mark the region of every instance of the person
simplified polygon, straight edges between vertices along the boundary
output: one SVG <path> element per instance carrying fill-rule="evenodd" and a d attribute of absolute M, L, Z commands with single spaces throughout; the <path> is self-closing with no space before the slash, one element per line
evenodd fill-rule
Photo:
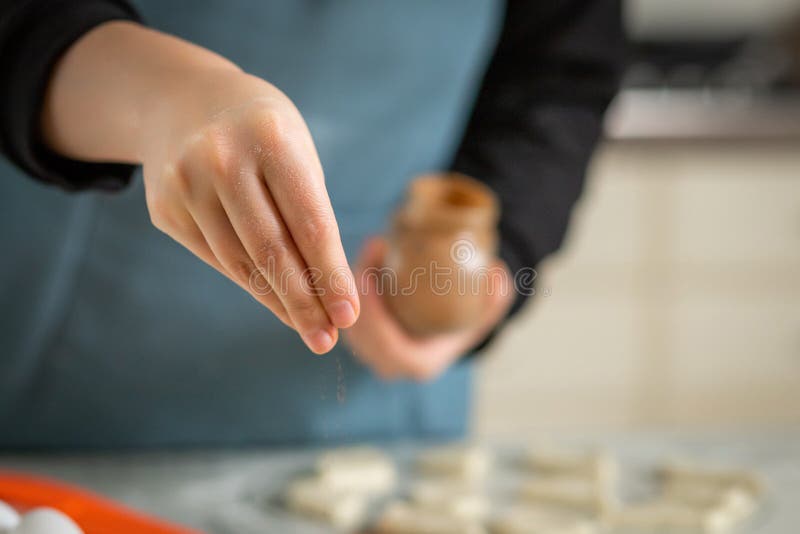
<path fill-rule="evenodd" d="M 501 198 L 500 253 L 508 278 L 559 248 L 593 148 L 601 134 L 602 116 L 616 90 L 625 55 L 619 0 L 499 1 L 471 0 L 414 1 L 228 0 L 85 0 L 68 2 L 3 0 L 0 4 L 0 140 L 7 160 L 0 169 L 1 236 L 0 448 L 88 448 L 307 443 L 403 438 L 431 439 L 463 436 L 469 419 L 472 354 L 524 304 L 526 291 L 493 293 L 480 324 L 466 331 L 421 340 L 406 334 L 357 274 L 381 263 L 386 244 L 376 238 L 411 177 L 426 170 L 453 169 L 486 182 Z M 251 276 L 267 266 L 274 272 L 317 270 L 323 277 L 293 277 L 283 291 L 258 291 Z M 266 274 L 266 284 L 276 288 L 277 277 Z M 354 275 L 347 256 L 358 258 Z"/>

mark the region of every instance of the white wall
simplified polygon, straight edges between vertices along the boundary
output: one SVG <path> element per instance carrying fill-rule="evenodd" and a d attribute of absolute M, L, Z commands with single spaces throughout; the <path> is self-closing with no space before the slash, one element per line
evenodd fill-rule
<path fill-rule="evenodd" d="M 638 37 L 649 37 L 680 36 L 686 38 L 704 38 L 738 36 L 744 34 L 763 33 L 783 24 L 790 18 L 800 13 L 800 0 L 625 0 L 626 22 L 631 34 Z"/>
<path fill-rule="evenodd" d="M 542 268 L 541 295 L 486 354 L 477 389 L 477 433 L 495 436 L 547 428 L 622 427 L 666 424 L 716 426 L 800 422 L 800 143 L 778 144 L 606 144 L 596 156 L 587 193 L 578 211 L 564 250 Z"/>

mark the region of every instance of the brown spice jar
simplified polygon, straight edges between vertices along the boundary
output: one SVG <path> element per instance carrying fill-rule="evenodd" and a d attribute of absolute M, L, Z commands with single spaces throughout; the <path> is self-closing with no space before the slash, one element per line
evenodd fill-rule
<path fill-rule="evenodd" d="M 494 193 L 485 185 L 467 176 L 455 173 L 421 175 L 410 184 L 405 201 L 395 213 L 389 237 L 381 287 L 388 307 L 410 334 L 420 337 L 449 332 L 469 327 L 478 320 L 485 305 L 490 269 L 493 265 L 497 250 L 497 223 L 499 215 L 499 203 Z M 391 274 L 392 283 L 386 283 L 386 272 Z"/>

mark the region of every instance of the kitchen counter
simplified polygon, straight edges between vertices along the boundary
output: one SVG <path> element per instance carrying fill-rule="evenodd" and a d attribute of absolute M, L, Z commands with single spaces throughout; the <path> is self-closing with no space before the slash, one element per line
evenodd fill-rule
<path fill-rule="evenodd" d="M 299 522 L 288 515 L 274 501 L 286 481 L 312 465 L 316 450 L 249 450 L 218 452 L 166 452 L 60 455 L 0 455 L 0 468 L 9 468 L 56 478 L 84 486 L 146 512 L 216 534 L 242 534 L 274 532 L 322 533 L 328 531 L 309 522 Z M 643 432 L 596 436 L 553 437 L 554 443 L 599 445 L 607 448 L 619 457 L 623 467 L 623 481 L 641 480 L 656 463 L 667 458 L 683 458 L 711 464 L 738 466 L 759 472 L 767 479 L 768 494 L 762 510 L 745 531 L 766 534 L 789 534 L 795 532 L 800 519 L 800 430 L 791 431 L 703 433 L 663 432 Z M 401 465 L 407 465 L 417 448 L 409 444 L 387 447 Z M 500 451 L 516 451 L 516 444 L 497 446 Z"/>

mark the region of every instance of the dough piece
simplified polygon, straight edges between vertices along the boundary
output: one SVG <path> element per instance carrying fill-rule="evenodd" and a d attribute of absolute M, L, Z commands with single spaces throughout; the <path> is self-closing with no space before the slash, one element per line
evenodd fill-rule
<path fill-rule="evenodd" d="M 489 515 L 490 503 L 487 497 L 474 487 L 455 482 L 436 480 L 422 480 L 412 486 L 410 492 L 410 501 L 417 506 L 457 517 L 470 520 L 482 521 Z"/>
<path fill-rule="evenodd" d="M 51 508 L 36 508 L 23 515 L 17 527 L 12 534 L 83 534 L 81 528 L 70 518 L 61 512 Z"/>
<path fill-rule="evenodd" d="M 427 475 L 438 475 L 469 482 L 475 482 L 485 479 L 491 468 L 491 455 L 487 450 L 476 446 L 454 445 L 429 449 L 420 454 L 417 461 L 418 468 Z"/>
<path fill-rule="evenodd" d="M 675 533 L 719 534 L 729 532 L 736 522 L 728 515 L 722 512 L 714 510 L 705 510 L 683 504 L 660 500 L 640 504 L 625 506 L 615 511 L 612 517 L 611 524 L 619 530 L 639 534 L 644 532 Z"/>
<path fill-rule="evenodd" d="M 296 480 L 289 485 L 286 491 L 285 498 L 287 507 L 298 514 L 318 519 L 339 529 L 350 530 L 360 526 L 364 521 L 367 511 L 368 499 L 367 495 L 334 488 L 318 478 L 310 477 Z"/>
<path fill-rule="evenodd" d="M 0 500 L 0 534 L 8 533 L 17 527 L 20 521 L 20 517 L 16 510 L 6 503 Z"/>
<path fill-rule="evenodd" d="M 479 522 L 461 518 L 422 507 L 416 506 L 403 502 L 396 502 L 389 505 L 382 515 L 376 527 L 377 532 L 384 534 L 486 534 L 485 530 Z"/>
<path fill-rule="evenodd" d="M 756 498 L 748 491 L 739 487 L 721 488 L 704 484 L 671 483 L 665 486 L 663 495 L 666 500 L 681 503 L 704 510 L 712 510 L 730 516 L 732 522 L 741 522 L 753 515 L 758 506 Z"/>
<path fill-rule="evenodd" d="M 396 470 L 391 460 L 379 450 L 368 447 L 357 447 L 332 451 L 321 455 L 317 462 L 317 470 L 322 481 L 335 489 L 379 495 L 391 492 L 395 486 L 397 478 Z"/>
<path fill-rule="evenodd" d="M 565 514 L 526 505 L 517 505 L 507 510 L 492 522 L 491 530 L 492 534 L 593 534 L 597 532 L 597 526 L 593 523 L 584 519 L 569 516 Z"/>
<path fill-rule="evenodd" d="M 602 515 L 608 512 L 611 507 L 611 494 L 595 481 L 583 478 L 563 477 L 542 477 L 527 481 L 521 486 L 520 495 L 523 500 L 531 504 L 574 510 L 595 515 Z"/>
<path fill-rule="evenodd" d="M 383 452 L 375 447 L 367 446 L 355 446 L 335 449 L 322 453 L 317 460 L 317 468 L 323 470 L 330 467 L 345 464 L 380 464 L 391 463 L 390 458 Z"/>
<path fill-rule="evenodd" d="M 763 479 L 755 473 L 744 470 L 732 469 L 719 469 L 672 462 L 667 464 L 659 470 L 665 485 L 681 484 L 680 485 L 694 484 L 720 488 L 739 487 L 749 492 L 756 498 L 762 496 L 764 489 Z"/>
<path fill-rule="evenodd" d="M 533 448 L 525 455 L 525 464 L 539 473 L 546 475 L 585 477 L 597 480 L 615 480 L 618 469 L 615 460 L 606 453 L 598 452 L 582 452 L 537 448 Z"/>

